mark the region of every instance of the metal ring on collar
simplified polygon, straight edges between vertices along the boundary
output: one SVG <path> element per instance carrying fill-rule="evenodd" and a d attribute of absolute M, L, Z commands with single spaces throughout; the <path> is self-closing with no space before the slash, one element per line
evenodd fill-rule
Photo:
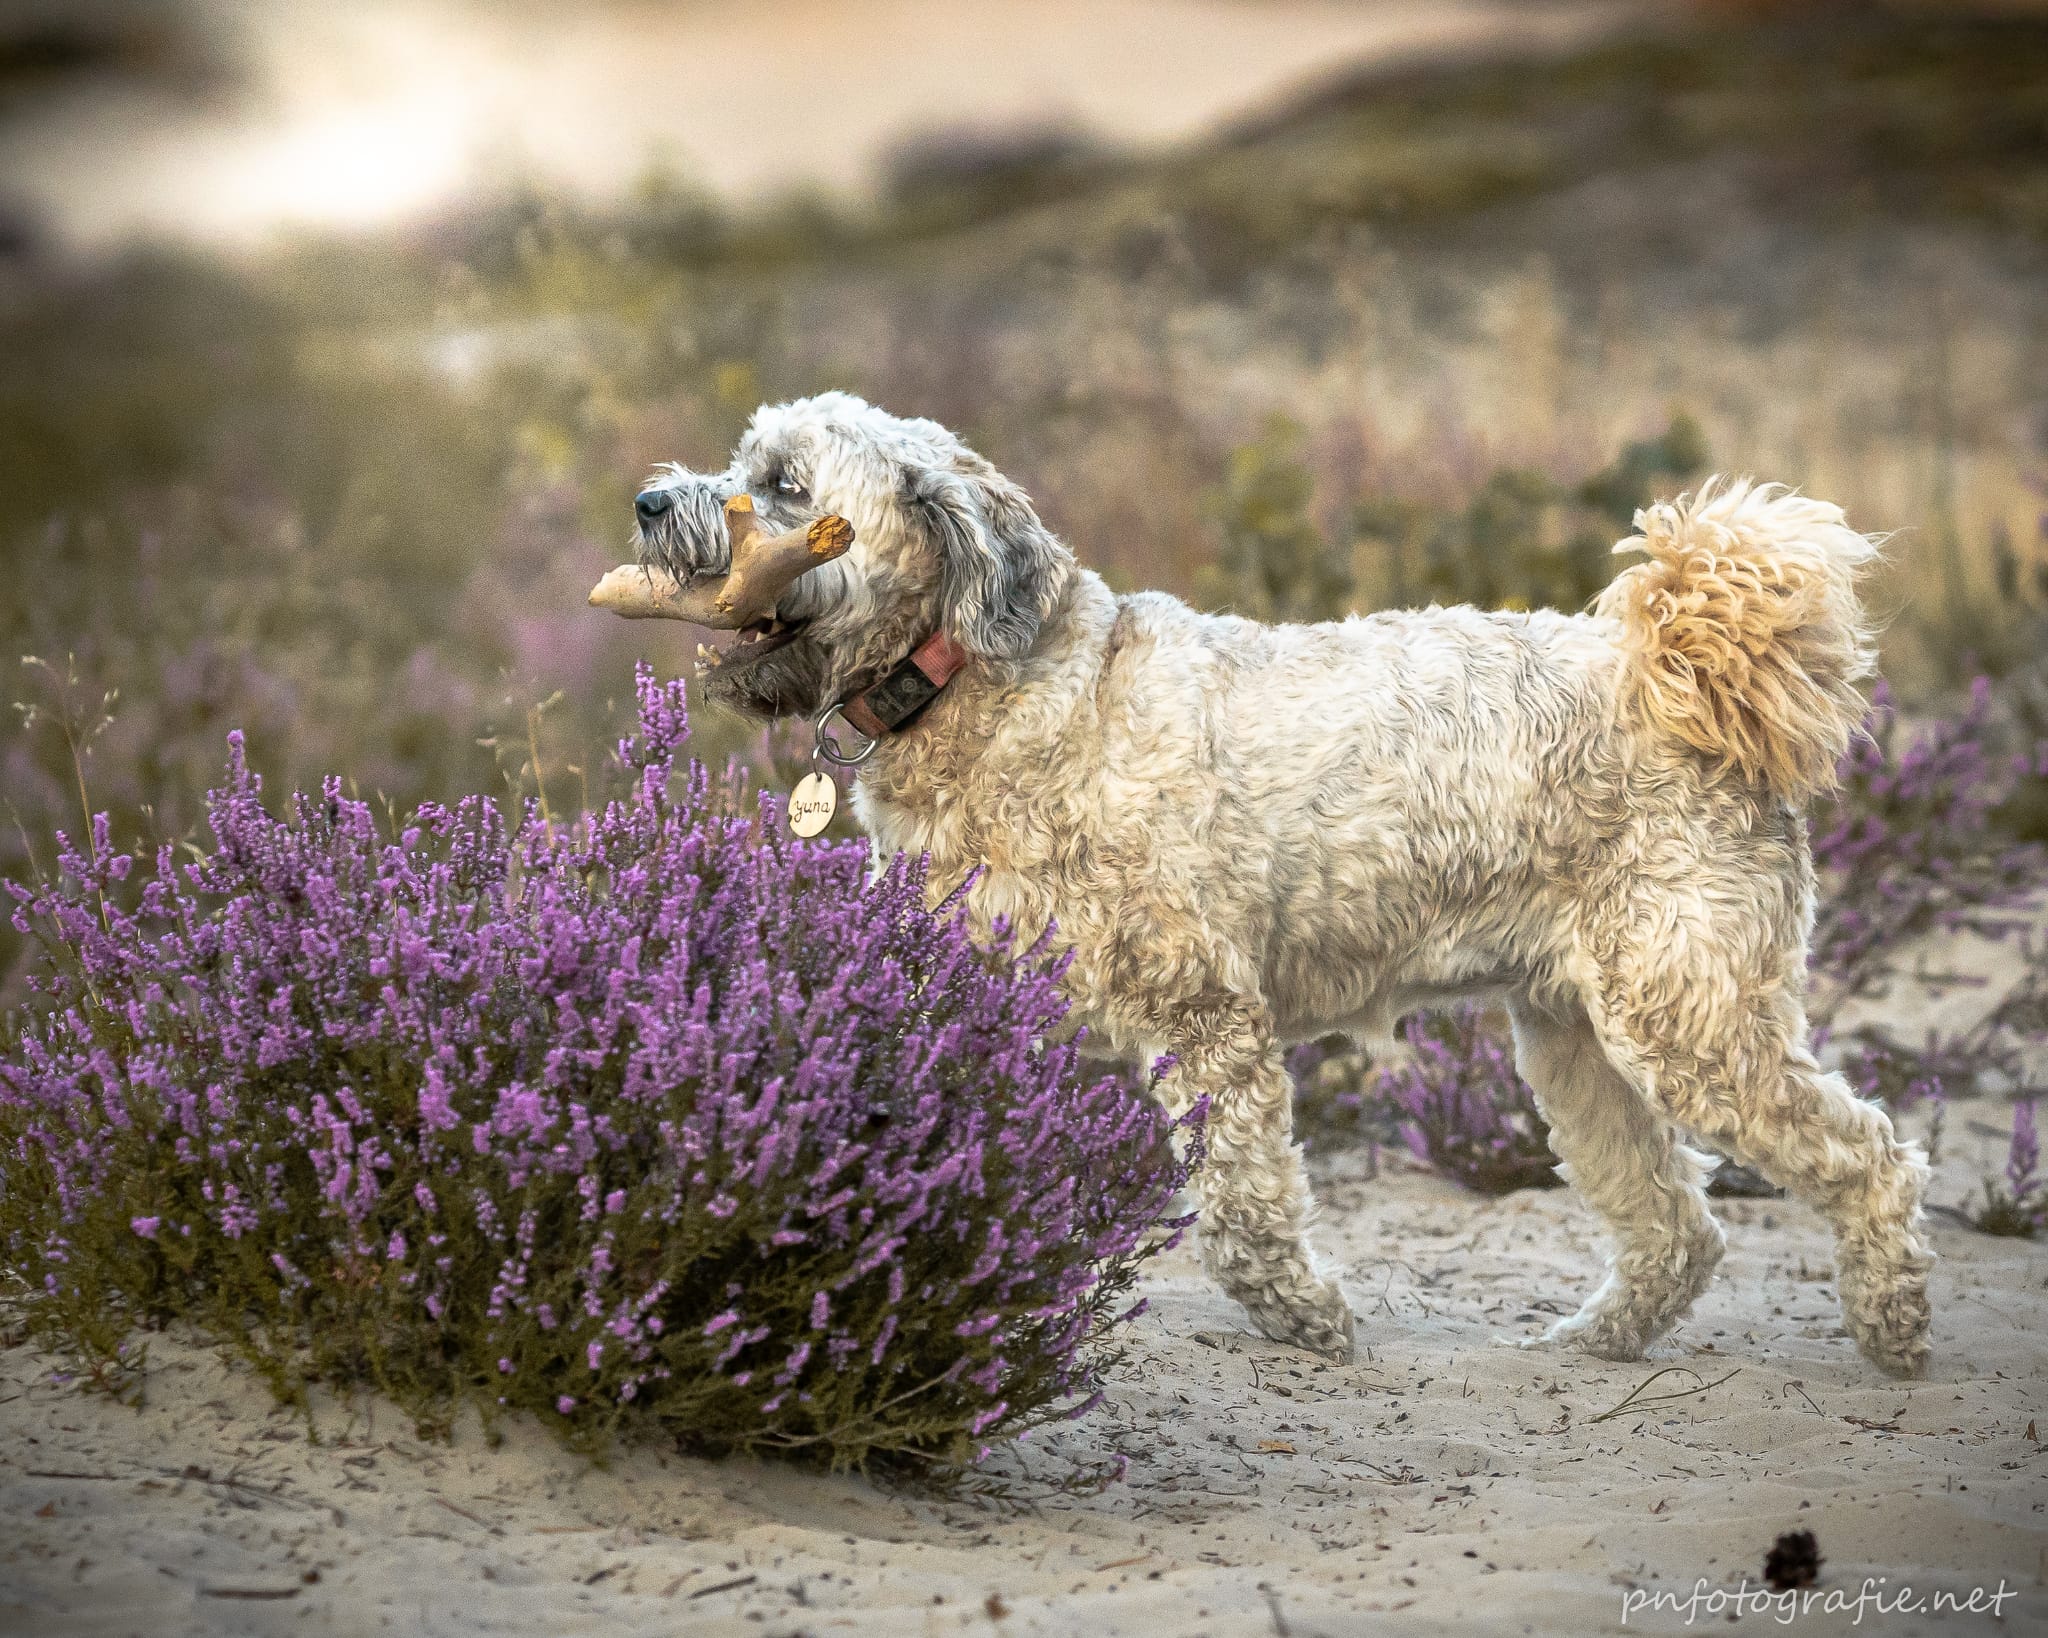
<path fill-rule="evenodd" d="M 830 733 L 831 719 L 836 715 L 849 731 L 856 734 L 861 732 L 845 718 L 841 704 L 835 703 L 826 708 L 815 720 L 815 735 L 814 754 L 837 766 L 850 767 L 861 765 L 874 751 L 880 741 L 860 735 L 866 742 L 856 754 L 846 754 Z"/>

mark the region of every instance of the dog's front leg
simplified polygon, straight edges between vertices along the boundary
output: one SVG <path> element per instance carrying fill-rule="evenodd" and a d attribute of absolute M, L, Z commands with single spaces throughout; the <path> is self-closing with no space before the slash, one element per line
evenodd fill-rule
<path fill-rule="evenodd" d="M 1306 1237 L 1313 1205 L 1299 1147 L 1292 1140 L 1292 1089 L 1277 1043 L 1238 1013 L 1189 1021 L 1176 1043 L 1177 1067 L 1167 1080 L 1175 1104 L 1184 1107 L 1205 1094 L 1209 1099 L 1207 1159 L 1196 1176 L 1204 1266 L 1226 1293 L 1243 1304 L 1256 1327 L 1269 1338 L 1339 1359 L 1351 1358 L 1354 1317 L 1335 1280 L 1320 1271 Z"/>

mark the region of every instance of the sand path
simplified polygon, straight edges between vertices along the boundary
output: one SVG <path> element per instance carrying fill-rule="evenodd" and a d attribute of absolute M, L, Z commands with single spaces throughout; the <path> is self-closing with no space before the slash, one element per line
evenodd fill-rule
<path fill-rule="evenodd" d="M 422 1443 L 389 1405 L 323 1413 L 318 1446 L 246 1376 L 192 1345 L 158 1341 L 146 1404 L 138 1411 L 49 1382 L 50 1361 L 24 1345 L 0 1354 L 0 1631 L 25 1634 L 334 1633 L 1049 1634 L 1308 1635 L 1470 1629 L 1507 1632 L 1680 1631 L 1685 1611 L 1636 1609 L 1623 1629 L 1624 1595 L 1751 1582 L 1778 1531 L 1813 1528 L 1827 1559 L 1823 1585 L 1853 1597 L 1868 1576 L 1889 1596 L 2007 1586 L 2004 1618 L 1862 1613 L 1870 1632 L 2048 1631 L 2048 1454 L 2030 1433 L 2048 1421 L 2048 1245 L 1987 1238 L 1943 1221 L 1933 1374 L 1909 1386 L 1882 1380 L 1855 1355 L 1836 1322 L 1825 1233 L 1805 1209 L 1777 1202 L 1721 1202 L 1733 1241 L 1722 1280 L 1650 1363 L 1624 1366 L 1498 1346 L 1496 1335 L 1529 1333 L 1588 1288 L 1599 1264 L 1592 1222 L 1562 1190 L 1485 1202 L 1407 1168 L 1369 1181 L 1359 1156 L 1323 1165 L 1324 1242 L 1346 1271 L 1368 1357 L 1341 1369 L 1252 1337 L 1184 1250 L 1163 1261 L 1111 1403 L 1049 1441 L 1026 1469 L 1123 1451 L 1130 1477 L 1092 1497 L 1047 1499 L 1024 1511 L 902 1496 L 861 1482 L 634 1449 L 595 1469 L 524 1425 L 493 1450 L 471 1429 L 449 1446 Z M 1958 1202 L 2003 1146 L 1971 1129 L 2005 1113 L 1985 1100 L 1958 1108 L 1935 1197 Z M 1597 1419 L 1663 1365 L 1684 1364 L 1717 1387 L 1622 1417 Z M 1853 1631 L 1852 1615 L 1812 1612 L 1799 1631 Z"/>

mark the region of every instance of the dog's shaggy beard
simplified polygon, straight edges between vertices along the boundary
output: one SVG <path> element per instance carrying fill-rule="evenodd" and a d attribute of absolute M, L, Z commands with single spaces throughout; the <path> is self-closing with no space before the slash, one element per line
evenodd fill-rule
<path fill-rule="evenodd" d="M 801 634 L 792 641 L 759 659 L 728 659 L 710 668 L 703 681 L 704 697 L 709 702 L 755 718 L 765 719 L 792 716 L 814 717 L 832 697 L 832 666 L 825 647 Z"/>
<path fill-rule="evenodd" d="M 938 615 L 929 598 L 896 591 L 883 578 L 882 586 L 868 581 L 855 596 L 868 617 L 856 630 L 829 636 L 822 630 L 805 630 L 782 646 L 756 659 L 740 657 L 727 648 L 727 658 L 709 670 L 704 686 L 706 700 L 756 717 L 815 716 L 828 705 L 871 688 L 936 628 Z M 800 585 L 784 606 L 787 612 L 808 622 L 831 610 L 829 595 Z"/>
<path fill-rule="evenodd" d="M 779 617 L 801 626 L 796 636 L 765 654 L 750 656 L 745 645 L 731 645 L 705 679 L 705 699 L 755 717 L 815 716 L 829 705 L 870 689 L 940 625 L 937 583 L 884 566 L 862 565 L 843 559 L 808 571 L 789 590 L 778 605 Z"/>

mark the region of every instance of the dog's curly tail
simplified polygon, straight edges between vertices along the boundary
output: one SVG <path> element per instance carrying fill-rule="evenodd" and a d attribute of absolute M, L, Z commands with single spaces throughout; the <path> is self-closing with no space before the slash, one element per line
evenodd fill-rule
<path fill-rule="evenodd" d="M 1875 643 L 1854 586 L 1858 573 L 1877 557 L 1877 542 L 1847 526 L 1841 509 L 1774 485 L 1712 479 L 1693 494 L 1636 513 L 1638 531 L 1614 550 L 1646 552 L 1649 561 L 1624 570 L 1601 594 L 1595 609 L 1621 624 L 1623 655 L 1619 707 L 1788 801 L 1799 803 L 1834 784 L 1836 769 L 1865 711 L 1855 685 L 1874 670 Z"/>

